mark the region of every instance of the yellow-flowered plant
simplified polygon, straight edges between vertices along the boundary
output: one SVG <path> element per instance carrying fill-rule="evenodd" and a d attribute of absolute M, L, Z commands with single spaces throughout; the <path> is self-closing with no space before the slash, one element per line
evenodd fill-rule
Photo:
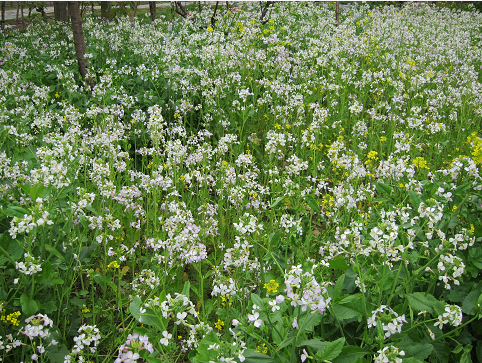
<path fill-rule="evenodd" d="M 278 283 L 274 280 L 270 280 L 270 282 L 265 284 L 264 283 L 264 287 L 267 291 L 267 294 L 276 293 L 278 292 L 279 283 Z"/>

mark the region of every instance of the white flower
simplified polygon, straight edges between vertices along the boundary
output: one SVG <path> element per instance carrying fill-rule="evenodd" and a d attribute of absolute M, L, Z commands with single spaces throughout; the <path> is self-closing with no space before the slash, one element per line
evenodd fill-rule
<path fill-rule="evenodd" d="M 160 344 L 167 346 L 169 342 L 170 341 L 168 340 L 172 338 L 172 334 L 168 333 L 167 331 L 163 331 L 162 333 L 163 337 L 164 338 L 160 339 Z"/>

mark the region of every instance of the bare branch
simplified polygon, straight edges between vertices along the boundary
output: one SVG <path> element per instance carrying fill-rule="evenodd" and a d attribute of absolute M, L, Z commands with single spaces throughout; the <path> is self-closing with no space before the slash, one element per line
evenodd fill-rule
<path fill-rule="evenodd" d="M 261 24 L 265 24 L 268 20 L 263 20 L 266 15 L 267 12 L 269 7 L 276 2 L 274 1 L 267 1 L 264 7 L 261 11 L 261 15 L 259 20 Z"/>
<path fill-rule="evenodd" d="M 211 18 L 211 24 L 214 29 L 215 23 L 215 19 L 218 7 L 218 1 L 216 1 L 215 9 L 214 10 L 213 14 Z"/>

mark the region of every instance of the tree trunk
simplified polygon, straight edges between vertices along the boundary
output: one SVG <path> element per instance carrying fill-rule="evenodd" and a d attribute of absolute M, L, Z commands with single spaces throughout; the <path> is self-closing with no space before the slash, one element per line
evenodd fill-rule
<path fill-rule="evenodd" d="M 5 30 L 5 11 L 6 3 L 7 2 L 3 1 L 1 3 L 1 29 L 3 33 Z"/>
<path fill-rule="evenodd" d="M 109 20 L 110 18 L 110 1 L 102 1 L 101 4 L 101 16 L 102 20 L 106 20 L 105 19 Z"/>
<path fill-rule="evenodd" d="M 93 79 L 89 76 L 87 79 L 87 68 L 89 67 L 87 59 L 85 58 L 86 50 L 85 40 L 83 30 L 78 1 L 68 1 L 68 8 L 71 19 L 75 48 L 77 61 L 78 61 L 79 72 L 84 80 L 88 81 L 92 90 L 94 84 Z"/>
<path fill-rule="evenodd" d="M 54 17 L 56 21 L 69 22 L 68 2 L 64 1 L 55 1 L 54 4 Z"/>
<path fill-rule="evenodd" d="M 335 9 L 336 15 L 336 25 L 338 28 L 339 24 L 339 1 L 336 1 Z"/>
<path fill-rule="evenodd" d="M 139 1 L 135 1 L 137 2 L 134 2 L 132 11 L 129 15 L 130 21 L 132 24 L 136 15 L 138 4 L 139 6 Z"/>
<path fill-rule="evenodd" d="M 156 1 L 149 1 L 149 7 L 151 16 L 151 20 L 154 22 L 156 19 L 156 9 L 157 9 L 156 5 Z"/>
<path fill-rule="evenodd" d="M 22 30 L 25 30 L 26 29 L 24 15 L 24 3 L 22 0 L 21 5 L 21 18 L 22 26 Z"/>

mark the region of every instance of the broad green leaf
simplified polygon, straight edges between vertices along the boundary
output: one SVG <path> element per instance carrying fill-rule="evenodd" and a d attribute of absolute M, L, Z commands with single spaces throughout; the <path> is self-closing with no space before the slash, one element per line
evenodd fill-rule
<path fill-rule="evenodd" d="M 437 299 L 430 294 L 423 292 L 416 292 L 411 294 L 407 295 L 408 302 L 411 307 L 416 310 L 421 311 L 426 311 L 430 313 L 434 312 L 433 311 L 433 306 L 437 301 Z"/>
<path fill-rule="evenodd" d="M 142 302 L 139 297 L 135 296 L 132 302 L 129 306 L 129 310 L 136 320 L 141 323 L 151 326 L 155 326 L 159 331 L 164 331 L 166 325 L 163 317 L 162 321 L 152 309 L 144 306 L 141 306 Z"/>
<path fill-rule="evenodd" d="M 450 347 L 444 342 L 439 342 L 432 344 L 434 345 L 434 349 L 432 351 L 431 357 L 430 361 L 433 362 L 434 361 L 440 363 L 448 363 L 449 359 L 450 351 Z"/>
<path fill-rule="evenodd" d="M 148 363 L 163 363 L 164 361 L 158 358 L 152 357 L 147 357 L 144 359 L 146 359 Z"/>
<path fill-rule="evenodd" d="M 251 294 L 251 299 L 255 305 L 259 306 L 257 307 L 261 307 L 263 306 L 262 304 L 262 300 L 260 296 L 254 293 Z"/>
<path fill-rule="evenodd" d="M 337 303 L 342 304 L 346 304 L 354 302 L 354 303 L 359 304 L 360 304 L 360 301 L 363 297 L 364 296 L 360 293 L 356 294 L 345 295 L 345 297 Z M 362 307 L 359 308 L 361 309 L 357 311 L 361 311 Z"/>
<path fill-rule="evenodd" d="M 392 192 L 392 188 L 387 184 L 383 183 L 379 182 L 381 183 L 377 183 L 376 186 L 377 191 L 383 194 L 390 196 L 391 192 Z"/>
<path fill-rule="evenodd" d="M 456 189 L 454 193 L 456 195 L 458 195 L 462 197 L 462 198 L 465 197 L 466 193 L 467 190 L 471 187 L 471 183 L 464 183 L 466 184 L 459 185 Z"/>
<path fill-rule="evenodd" d="M 333 298 L 334 300 L 338 299 L 341 295 L 344 283 L 345 278 L 345 274 L 344 274 L 340 276 L 337 281 L 334 290 L 334 294 Z"/>
<path fill-rule="evenodd" d="M 419 195 L 415 192 L 411 190 L 408 191 L 408 192 L 411 203 L 414 210 L 418 210 L 419 206 L 422 201 Z"/>
<path fill-rule="evenodd" d="M 333 359 L 333 363 L 354 363 L 360 358 L 370 353 L 366 352 L 363 348 L 356 346 L 344 346 L 340 354 L 337 358 Z"/>
<path fill-rule="evenodd" d="M 27 315 L 28 316 L 34 315 L 38 310 L 38 306 L 37 302 L 33 299 L 30 298 L 27 293 L 23 293 L 20 298 L 20 300 L 22 308 L 23 313 Z"/>
<path fill-rule="evenodd" d="M 317 213 L 320 213 L 321 210 L 318 204 L 312 195 L 309 194 L 305 196 L 305 199 L 312 210 Z"/>
<path fill-rule="evenodd" d="M 482 341 L 479 340 L 477 343 L 476 350 L 476 356 L 479 362 L 482 362 Z"/>
<path fill-rule="evenodd" d="M 64 261 L 65 259 L 59 251 L 52 246 L 48 244 L 45 244 L 45 250 L 50 253 L 59 258 L 60 260 Z"/>
<path fill-rule="evenodd" d="M 362 313 L 352 308 L 345 305 L 335 304 L 332 307 L 334 315 L 340 320 L 350 319 L 356 317 L 357 317 L 358 321 L 361 321 L 362 317 Z"/>
<path fill-rule="evenodd" d="M 182 292 L 182 295 L 186 296 L 189 300 L 190 296 L 190 287 L 191 289 L 190 281 L 188 280 L 186 281 L 185 281 Z"/>
<path fill-rule="evenodd" d="M 270 208 L 274 208 L 282 201 L 284 201 L 285 197 L 286 196 L 282 196 L 278 198 L 271 204 Z"/>
<path fill-rule="evenodd" d="M 284 348 L 290 345 L 295 341 L 296 337 L 294 336 L 287 338 L 280 343 L 277 348 L 277 351 L 279 351 Z"/>
<path fill-rule="evenodd" d="M 257 362 L 264 363 L 280 363 L 268 355 L 256 352 L 255 351 L 251 349 L 247 349 L 243 354 L 245 358 L 244 363 L 259 363 Z"/>
<path fill-rule="evenodd" d="M 472 349 L 472 346 L 473 345 L 469 344 L 463 347 L 463 353 L 460 360 L 460 363 L 472 363 L 471 355 L 470 353 Z"/>
<path fill-rule="evenodd" d="M 64 344 L 59 344 L 55 345 L 48 345 L 45 349 L 47 357 L 49 358 L 48 361 L 52 363 L 64 363 L 65 359 L 65 356 L 69 355 L 70 351 L 68 350 Z"/>
<path fill-rule="evenodd" d="M 482 269 L 482 247 L 478 246 L 479 247 L 473 247 L 470 249 L 469 250 L 469 262 L 470 262 L 479 269 Z"/>
<path fill-rule="evenodd" d="M 17 217 L 23 219 L 24 217 L 24 215 L 28 215 L 31 213 L 23 207 L 11 205 L 3 211 L 8 217 Z"/>
<path fill-rule="evenodd" d="M 433 348 L 432 344 L 425 343 L 425 344 L 414 342 L 410 339 L 406 337 L 406 338 L 401 341 L 397 346 L 400 350 L 404 350 L 406 358 L 413 357 L 423 361 L 431 355 Z M 405 358 L 403 359 L 405 362 Z"/>
<path fill-rule="evenodd" d="M 319 324 L 323 318 L 322 314 L 317 310 L 313 311 L 315 312 L 310 312 L 302 318 L 300 320 L 298 323 L 300 330 L 305 331 L 313 331 L 313 328 Z"/>
<path fill-rule="evenodd" d="M 342 270 L 347 270 L 349 267 L 345 260 L 342 256 L 337 256 L 336 258 L 329 261 L 330 268 Z"/>
<path fill-rule="evenodd" d="M 322 359 L 324 361 L 331 361 L 337 357 L 338 357 L 341 352 L 345 342 L 345 338 L 342 337 L 334 341 L 329 343 L 326 347 L 323 352 Z"/>
<path fill-rule="evenodd" d="M 53 301 L 51 300 L 48 301 L 40 305 L 40 309 L 44 311 L 46 314 L 50 314 L 55 311 L 57 311 L 57 307 Z"/>
<path fill-rule="evenodd" d="M 322 341 L 319 339 L 312 339 L 310 340 L 306 340 L 302 341 L 297 344 L 297 347 L 301 347 L 303 346 L 310 347 L 317 350 L 323 351 L 330 342 Z"/>
<path fill-rule="evenodd" d="M 402 361 L 404 362 L 402 363 L 422 363 L 424 362 L 414 357 L 405 358 L 405 356 Z"/>
<path fill-rule="evenodd" d="M 465 298 L 462 305 L 462 310 L 464 314 L 470 315 L 474 315 L 477 313 L 476 306 L 477 300 L 480 294 L 480 291 L 471 291 Z"/>
<path fill-rule="evenodd" d="M 79 258 L 80 262 L 88 263 L 90 260 L 92 252 L 96 250 L 98 245 L 97 243 L 93 243 L 91 246 L 82 248 L 81 252 L 79 254 Z"/>

